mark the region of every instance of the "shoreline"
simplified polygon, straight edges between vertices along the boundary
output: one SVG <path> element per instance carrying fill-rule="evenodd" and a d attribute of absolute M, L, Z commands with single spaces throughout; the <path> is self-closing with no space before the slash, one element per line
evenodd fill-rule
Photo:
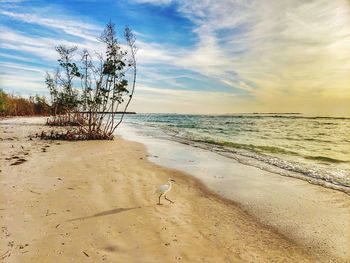
<path fill-rule="evenodd" d="M 350 225 L 349 221 L 350 215 L 350 199 L 348 194 L 341 191 L 324 187 L 299 178 L 281 175 L 280 171 L 265 169 L 247 162 L 242 162 L 219 153 L 191 145 L 159 137 L 151 138 L 125 124 L 119 131 L 121 136 L 126 139 L 135 141 L 145 144 L 149 152 L 149 159 L 157 164 L 182 171 L 202 181 L 208 189 L 221 197 L 234 202 L 263 224 L 273 229 L 297 243 L 323 253 L 325 251 L 335 257 L 350 259 Z"/>
<path fill-rule="evenodd" d="M 345 180 L 344 177 L 334 178 L 330 174 L 325 172 L 327 167 L 322 168 L 315 166 L 306 167 L 305 164 L 297 163 L 294 161 L 277 157 L 270 156 L 264 153 L 258 153 L 244 149 L 240 149 L 229 147 L 215 143 L 212 143 L 204 141 L 199 141 L 188 139 L 187 138 L 170 134 L 163 130 L 159 131 L 154 126 L 132 123 L 126 123 L 127 129 L 134 133 L 136 133 L 145 137 L 152 137 L 167 140 L 212 152 L 238 162 L 244 165 L 255 167 L 265 171 L 278 174 L 282 176 L 303 180 L 311 184 L 321 186 L 325 188 L 342 192 L 350 196 L 350 192 L 349 179 Z M 143 129 L 150 130 L 143 134 L 144 130 L 140 132 L 137 131 Z M 156 132 L 157 136 L 150 135 L 153 130 Z"/>
<path fill-rule="evenodd" d="M 6 125 L 6 134 L 0 122 L 1 133 L 4 137 L 1 143 L 6 156 L 1 157 L 1 199 L 5 201 L 0 209 L 1 223 L 3 234 L 0 249 L 0 255 L 5 262 L 44 262 L 58 260 L 69 263 L 71 259 L 81 261 L 89 258 L 97 262 L 115 262 L 112 260 L 151 262 L 167 260 L 171 262 L 215 262 L 233 260 L 247 262 L 275 260 L 289 262 L 330 261 L 331 255 L 312 250 L 310 255 L 308 249 L 299 245 L 259 222 L 236 203 L 219 196 L 197 179 L 183 172 L 157 165 L 147 160 L 148 154 L 144 145 L 116 138 L 116 141 L 80 142 L 42 141 L 34 139 L 30 142 L 26 137 L 28 133 L 43 127 L 39 125 Z M 167 180 L 169 176 L 174 177 L 177 182 L 169 196 L 175 200 L 174 206 L 164 202 L 163 206 L 156 206 L 157 198 L 153 194 L 154 187 Z M 26 161 L 18 165 L 12 165 L 16 159 L 5 160 L 15 155 L 20 158 L 25 155 Z M 336 262 L 347 262 L 340 258 Z"/>

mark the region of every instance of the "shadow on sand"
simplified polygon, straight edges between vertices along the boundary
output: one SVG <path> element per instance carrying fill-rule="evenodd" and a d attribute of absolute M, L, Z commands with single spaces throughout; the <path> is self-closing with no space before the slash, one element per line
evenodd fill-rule
<path fill-rule="evenodd" d="M 71 219 L 66 221 L 69 222 L 81 220 L 94 218 L 104 216 L 110 215 L 117 214 L 131 210 L 140 208 L 142 207 L 134 207 L 130 208 L 118 208 L 101 212 L 90 216 L 77 218 Z"/>

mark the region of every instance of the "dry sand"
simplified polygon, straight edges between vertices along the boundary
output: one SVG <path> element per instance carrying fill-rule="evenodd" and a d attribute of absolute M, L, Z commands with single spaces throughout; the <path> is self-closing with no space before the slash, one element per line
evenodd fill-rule
<path fill-rule="evenodd" d="M 45 128 L 40 125 L 20 125 L 6 121 L 0 127 L 0 170 L 0 225 L 1 229 L 0 242 L 0 261 L 7 262 L 164 262 L 331 262 L 328 256 L 298 245 L 274 230 L 263 225 L 237 205 L 209 192 L 201 183 L 189 176 L 174 170 L 164 168 L 148 161 L 146 151 L 143 145 L 118 138 L 114 141 L 76 142 L 52 142 L 35 139 L 29 140 L 28 135 Z M 156 205 L 158 199 L 153 193 L 156 186 L 166 181 L 168 177 L 174 178 L 177 182 L 169 196 L 176 204 L 170 204 L 164 201 L 162 206 Z M 346 258 L 333 261 L 346 262 Z"/>

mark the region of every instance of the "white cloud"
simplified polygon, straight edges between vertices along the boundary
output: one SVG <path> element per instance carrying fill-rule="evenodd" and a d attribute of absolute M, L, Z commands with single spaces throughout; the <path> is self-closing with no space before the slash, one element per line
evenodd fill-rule
<path fill-rule="evenodd" d="M 161 95 L 150 89 L 150 85 L 164 81 L 173 87 L 182 86 L 177 81 L 178 73 L 171 73 L 163 68 L 192 71 L 235 89 L 242 90 L 254 97 L 254 101 L 245 101 L 230 97 L 226 104 L 228 110 L 230 101 L 232 110 L 239 105 L 243 109 L 259 110 L 276 111 L 282 107 L 292 111 L 298 111 L 298 103 L 306 103 L 314 108 L 325 102 L 326 97 L 350 99 L 350 5 L 348 0 L 336 0 L 332 1 L 322 0 L 313 1 L 295 0 L 280 1 L 267 0 L 134 0 L 134 2 L 161 5 L 175 3 L 179 13 L 194 24 L 193 33 L 197 35 L 198 41 L 195 45 L 187 49 L 171 44 L 167 45 L 137 40 L 139 65 L 144 73 L 140 83 L 149 85 L 141 95 L 149 98 L 146 91 L 157 96 L 158 100 L 170 101 L 165 97 L 174 95 L 167 91 Z M 70 45 L 74 44 L 68 36 L 80 37 L 79 47 L 102 50 L 96 43 L 95 35 L 101 32 L 100 27 L 92 23 L 83 23 L 68 17 L 64 19 L 58 14 L 54 17 L 45 17 L 37 13 L 31 14 L 11 11 L 1 11 L 3 15 L 22 21 L 61 31 L 62 44 Z M 0 47 L 27 52 L 43 59 L 55 60 L 54 45 L 58 45 L 56 38 L 30 37 L 22 32 L 15 32 L 11 29 L 2 27 L 0 31 Z M 216 107 L 221 109 L 220 102 L 226 94 L 218 92 L 217 96 L 210 93 L 186 93 L 180 101 L 184 101 L 188 96 L 201 105 L 207 105 L 209 101 L 202 102 L 194 97 L 208 94 L 208 98 L 216 101 Z M 180 109 L 186 106 L 182 103 Z M 149 70 L 152 65 L 155 69 Z M 143 37 L 141 32 L 138 37 Z"/>
<path fill-rule="evenodd" d="M 319 106 L 328 104 L 326 111 L 331 111 L 331 106 L 325 98 L 330 97 L 335 99 L 344 98 L 350 99 L 350 3 L 346 0 L 336 0 L 332 1 L 322 0 L 314 1 L 292 0 L 285 1 L 263 0 L 175 0 L 178 10 L 183 16 L 192 21 L 195 26 L 193 33 L 197 34 L 199 40 L 193 48 L 176 52 L 168 47 L 157 47 L 157 52 L 164 58 L 163 63 L 172 63 L 181 68 L 189 69 L 215 79 L 232 87 L 244 90 L 255 97 L 254 103 L 263 109 L 274 111 L 284 108 L 296 112 L 300 107 L 308 111 L 322 111 Z M 349 106 L 344 114 L 350 114 Z M 150 3 L 158 4 L 157 1 L 146 1 Z M 341 99 L 342 108 L 346 109 Z M 251 104 L 247 101 L 246 105 Z"/>
<path fill-rule="evenodd" d="M 27 76 L 22 76 L 4 75 L 0 74 L 0 83 L 2 88 L 11 93 L 20 90 L 22 96 L 28 96 L 38 94 L 48 93 L 48 91 L 43 81 L 44 78 L 40 76 L 39 77 Z M 15 87 L 15 89 L 12 88 Z"/>
<path fill-rule="evenodd" d="M 27 62 L 31 62 L 32 60 L 26 57 L 22 56 L 14 55 L 3 53 L 0 52 L 0 57 L 11 59 L 16 60 Z"/>
<path fill-rule="evenodd" d="M 43 69 L 41 68 L 30 66 L 25 66 L 21 64 L 11 63 L 0 62 L 0 65 L 2 69 L 2 71 L 7 68 L 19 70 L 23 71 L 38 72 L 43 72 Z"/>
<path fill-rule="evenodd" d="M 279 96 L 296 94 L 302 94 L 306 96 L 332 88 L 332 92 L 344 92 L 349 95 L 348 86 L 350 82 L 350 51 L 349 47 L 350 39 L 350 5 L 346 0 L 328 1 L 302 1 L 296 0 L 276 2 L 271 0 L 259 1 L 197 1 L 179 1 L 181 5 L 180 12 L 193 21 L 197 26 L 194 32 L 198 34 L 200 40 L 195 50 L 179 62 L 207 75 L 223 79 L 225 83 L 241 88 L 242 79 L 245 84 L 254 83 L 257 88 L 243 87 L 254 95 L 264 99 L 264 93 L 272 92 Z M 226 78 L 235 73 L 240 77 L 230 81 Z"/>
<path fill-rule="evenodd" d="M 42 94 L 47 92 L 47 90 L 44 82 L 45 76 L 45 68 L 30 65 L 22 64 L 11 62 L 0 62 L 0 88 L 5 90 L 11 93 L 21 91 L 22 96 L 27 96 L 37 94 Z"/>
<path fill-rule="evenodd" d="M 55 46 L 60 45 L 73 46 L 77 46 L 80 50 L 87 49 L 92 51 L 96 51 L 100 52 L 103 50 L 103 46 L 101 43 L 97 43 L 86 40 L 87 41 L 74 42 L 76 41 L 66 40 L 64 36 L 61 39 L 44 37 L 33 36 L 29 36 L 22 32 L 18 31 L 13 31 L 12 29 L 5 27 L 0 27 L 0 32 L 1 38 L 0 47 L 6 49 L 14 50 L 27 53 L 29 55 L 38 57 L 42 60 L 47 61 L 56 61 L 58 57 L 55 50 Z"/>
<path fill-rule="evenodd" d="M 134 0 L 134 2 L 140 3 L 144 3 L 156 5 L 167 5 L 171 3 L 172 2 L 174 1 L 172 0 Z"/>
<path fill-rule="evenodd" d="M 137 40 L 137 44 L 138 50 L 137 52 L 138 60 L 141 64 L 146 64 L 153 63 L 151 64 L 160 63 L 171 64 L 175 61 L 179 54 L 181 54 L 182 49 L 176 49 L 173 47 L 169 47 L 155 43 L 149 43 L 139 40 Z"/>
<path fill-rule="evenodd" d="M 67 34 L 87 40 L 94 42 L 98 42 L 96 32 L 100 33 L 102 30 L 102 28 L 93 24 L 89 23 L 83 23 L 78 20 L 65 17 L 61 17 L 54 19 L 55 18 L 44 17 L 41 13 L 40 15 L 36 14 L 13 12 L 4 10 L 0 10 L 0 14 L 8 17 L 14 19 L 28 23 L 35 24 L 46 27 L 60 30 Z"/>
<path fill-rule="evenodd" d="M 0 3 L 2 4 L 7 3 L 5 4 L 10 3 L 18 3 L 26 1 L 27 0 L 1 0 Z"/>
<path fill-rule="evenodd" d="M 238 104 L 241 103 L 241 99 L 232 93 L 224 92 L 214 92 L 187 90 L 172 89 L 160 87 L 155 88 L 154 86 L 151 87 L 142 85 L 138 85 L 135 95 L 136 95 L 133 100 L 130 109 L 139 112 L 153 112 L 172 113 L 170 112 L 179 113 L 227 113 L 232 112 L 232 103 Z M 204 108 L 197 105 L 205 105 Z"/>

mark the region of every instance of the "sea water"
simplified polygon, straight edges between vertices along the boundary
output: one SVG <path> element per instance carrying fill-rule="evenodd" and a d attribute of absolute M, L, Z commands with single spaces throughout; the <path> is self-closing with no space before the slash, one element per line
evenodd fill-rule
<path fill-rule="evenodd" d="M 287 176 L 297 177 L 321 185 L 350 193 L 350 118 L 312 117 L 294 114 L 246 114 L 224 115 L 193 115 L 171 114 L 137 114 L 126 116 L 126 124 L 132 126 L 145 136 L 167 139 L 209 150 L 244 163 L 268 170 Z"/>

